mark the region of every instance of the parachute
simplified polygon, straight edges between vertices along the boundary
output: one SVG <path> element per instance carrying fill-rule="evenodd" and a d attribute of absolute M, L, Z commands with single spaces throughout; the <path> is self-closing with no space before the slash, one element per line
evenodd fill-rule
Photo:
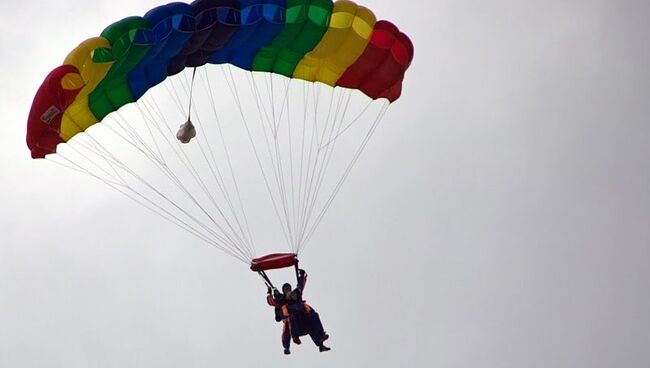
<path fill-rule="evenodd" d="M 130 16 L 107 26 L 98 37 L 86 39 L 69 53 L 62 63 L 47 75 L 35 96 L 27 121 L 27 144 L 33 159 L 45 159 L 95 178 L 196 237 L 259 270 L 295 265 L 291 261 L 305 248 L 389 106 L 401 96 L 403 79 L 415 53 L 410 39 L 388 20 L 377 20 L 372 11 L 349 0 L 197 0 L 189 4 L 176 2 L 156 7 L 142 16 Z M 291 252 L 256 258 L 255 228 L 265 243 L 285 242 Z M 279 226 L 268 227 L 275 217 Z"/>

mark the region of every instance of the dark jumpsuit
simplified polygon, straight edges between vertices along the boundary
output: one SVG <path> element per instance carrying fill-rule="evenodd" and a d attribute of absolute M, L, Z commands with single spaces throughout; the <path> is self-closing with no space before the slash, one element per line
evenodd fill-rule
<path fill-rule="evenodd" d="M 290 301 L 286 300 L 285 296 L 279 293 L 273 296 L 270 293 L 267 297 L 268 304 L 275 307 L 276 315 L 276 320 L 283 320 L 282 343 L 284 348 L 288 350 L 290 343 L 291 337 L 297 337 L 309 334 L 314 343 L 318 346 L 322 346 L 322 340 L 325 334 L 321 321 L 317 312 L 309 305 L 302 300 L 302 296 L 307 280 L 307 276 L 306 274 L 299 276 L 297 288 L 293 290 L 298 296 L 297 301 Z"/>

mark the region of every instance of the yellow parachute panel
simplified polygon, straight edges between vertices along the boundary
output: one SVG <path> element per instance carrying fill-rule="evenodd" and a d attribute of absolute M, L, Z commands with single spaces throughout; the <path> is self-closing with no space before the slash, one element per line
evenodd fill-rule
<path fill-rule="evenodd" d="M 102 37 L 95 37 L 86 40 L 71 52 L 67 56 L 64 61 L 64 65 L 73 65 L 78 69 L 85 84 L 84 88 L 80 91 L 73 103 L 66 109 L 62 118 L 60 133 L 60 137 L 65 141 L 67 141 L 77 134 L 83 131 L 92 125 L 98 122 L 97 118 L 91 112 L 88 105 L 88 96 L 105 76 L 114 62 L 110 53 L 110 45 L 108 40 Z"/>
<path fill-rule="evenodd" d="M 375 15 L 368 9 L 348 0 L 335 1 L 328 30 L 315 48 L 304 56 L 294 72 L 293 77 L 311 81 L 318 81 L 333 86 L 347 68 L 357 60 L 366 48 L 376 21 Z"/>

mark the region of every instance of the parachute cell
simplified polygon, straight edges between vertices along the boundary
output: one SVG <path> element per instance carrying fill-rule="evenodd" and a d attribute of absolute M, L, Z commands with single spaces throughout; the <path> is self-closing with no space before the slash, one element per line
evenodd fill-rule
<path fill-rule="evenodd" d="M 352 66 L 351 65 L 335 85 L 360 90 L 373 99 L 385 97 L 393 103 L 401 94 L 401 84 L 406 70 L 409 66 L 413 58 L 413 46 L 408 37 L 398 30 L 395 25 L 387 21 L 378 21 L 375 26 L 370 42 L 359 59 Z"/>
<path fill-rule="evenodd" d="M 102 37 L 94 37 L 86 40 L 68 54 L 64 61 L 64 65 L 70 65 L 77 68 L 83 81 L 83 87 L 76 96 L 75 100 L 66 108 L 60 127 L 60 136 L 63 141 L 67 141 L 77 134 L 84 131 L 92 125 L 99 121 L 90 109 L 88 102 L 88 96 L 104 78 L 114 61 L 108 40 Z"/>
<path fill-rule="evenodd" d="M 294 72 L 292 77 L 312 81 L 318 81 L 333 86 L 346 69 L 360 56 L 367 44 L 376 20 L 374 14 L 369 10 L 350 1 L 337 1 L 334 6 L 328 30 L 315 48 L 304 56 Z"/>
<path fill-rule="evenodd" d="M 101 37 L 107 39 L 110 44 L 114 61 L 105 77 L 88 96 L 88 104 L 94 116 L 99 120 L 128 103 L 135 101 L 128 85 L 128 74 L 142 59 L 152 45 L 153 37 L 147 21 L 141 17 L 129 17 L 111 25 L 102 32 Z"/>
<path fill-rule="evenodd" d="M 153 8 L 143 16 L 151 28 L 152 32 L 152 45 L 148 52 L 140 62 L 128 75 L 128 84 L 133 98 L 137 100 L 150 88 L 163 81 L 167 76 L 167 68 L 171 59 L 177 55 L 191 37 L 195 27 L 193 9 L 189 4 L 181 3 L 173 3 Z"/>
<path fill-rule="evenodd" d="M 27 143 L 33 158 L 43 158 L 47 154 L 55 151 L 57 145 L 63 141 L 59 134 L 63 113 L 74 100 L 76 96 L 83 87 L 83 82 L 77 68 L 71 65 L 62 65 L 49 73 L 36 93 L 28 119 L 27 138 Z"/>

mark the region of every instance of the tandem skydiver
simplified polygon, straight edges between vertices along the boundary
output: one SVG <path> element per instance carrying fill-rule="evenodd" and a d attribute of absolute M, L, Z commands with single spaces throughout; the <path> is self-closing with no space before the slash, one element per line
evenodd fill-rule
<path fill-rule="evenodd" d="M 301 344 L 300 336 L 309 334 L 315 345 L 318 346 L 320 352 L 332 350 L 323 343 L 330 337 L 324 330 L 318 313 L 301 298 L 307 281 L 307 275 L 305 271 L 300 268 L 299 272 L 297 288 L 293 289 L 289 283 L 285 283 L 282 287 L 282 294 L 276 289 L 267 289 L 267 303 L 274 307 L 276 321 L 282 321 L 283 325 L 282 334 L 282 344 L 284 348 L 284 354 L 290 354 L 290 341 L 292 338 L 295 344 Z"/>

